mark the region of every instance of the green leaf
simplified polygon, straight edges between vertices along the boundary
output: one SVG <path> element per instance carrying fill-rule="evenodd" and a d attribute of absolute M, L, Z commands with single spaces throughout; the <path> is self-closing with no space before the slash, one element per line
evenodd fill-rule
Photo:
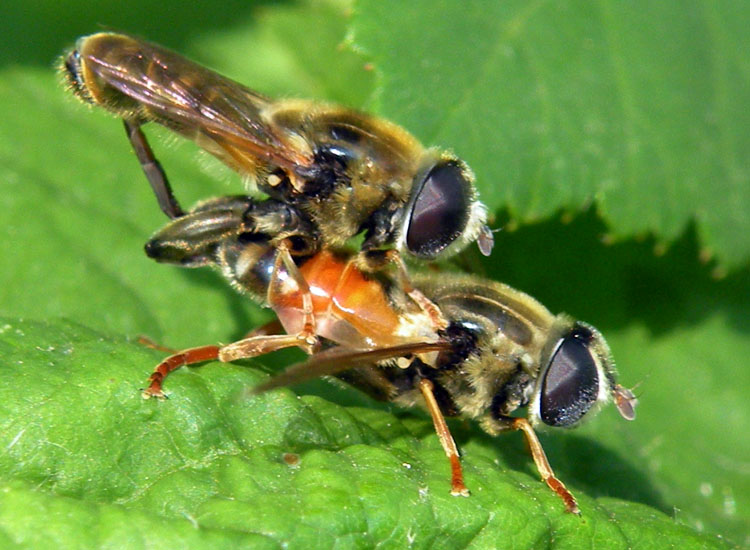
<path fill-rule="evenodd" d="M 9 3 L 13 27 L 0 38 L 31 36 L 39 21 L 60 19 L 38 42 L 22 41 L 14 58 L 0 67 L 0 205 L 3 211 L 0 282 L 0 461 L 0 545 L 5 548 L 180 547 L 240 548 L 381 547 L 508 548 L 725 548 L 721 537 L 750 548 L 750 491 L 746 357 L 750 356 L 750 274 L 745 267 L 716 282 L 696 259 L 702 246 L 689 230 L 662 257 L 653 256 L 654 239 L 604 246 L 598 238 L 608 227 L 590 211 L 566 225 L 550 220 L 499 234 L 495 255 L 477 270 L 531 292 L 555 311 L 565 310 L 597 325 L 608 336 L 626 386 L 641 381 L 639 419 L 626 424 L 610 409 L 578 431 L 541 435 L 553 467 L 581 501 L 582 519 L 564 513 L 560 501 L 540 481 L 517 433 L 492 439 L 470 424 L 452 423 L 463 457 L 471 498 L 459 500 L 448 495 L 448 465 L 426 415 L 383 408 L 351 390 L 321 382 L 251 398 L 246 390 L 263 378 L 258 367 L 278 369 L 294 359 L 285 355 L 240 366 L 212 364 L 176 372 L 166 383 L 173 399 L 163 402 L 142 401 L 138 390 L 162 355 L 133 342 L 140 333 L 175 348 L 233 340 L 270 317 L 234 292 L 213 272 L 156 265 L 142 254 L 142 244 L 165 222 L 123 136 L 119 122 L 66 96 L 47 61 L 100 21 L 168 45 L 266 93 L 293 94 L 361 105 L 372 101 L 373 80 L 364 58 L 341 46 L 351 22 L 345 5 L 321 2 L 246 6 L 229 2 L 205 14 L 169 1 L 153 4 L 159 14 L 182 13 L 176 22 L 140 6 L 149 19 L 98 3 L 76 5 Z M 483 182 L 496 160 L 472 158 L 460 140 L 475 132 L 477 141 L 505 143 L 489 123 L 489 102 L 470 131 L 447 130 L 464 115 L 442 120 L 446 98 L 418 95 L 434 112 L 402 94 L 423 90 L 419 62 L 400 90 L 387 83 L 405 77 L 379 60 L 389 52 L 367 46 L 382 84 L 377 96 L 384 109 L 428 141 L 453 146 L 473 164 Z M 165 132 L 146 129 L 183 203 L 242 190 L 241 181 L 198 156 L 191 144 L 165 145 Z M 414 17 L 404 3 L 397 12 L 411 20 L 426 45 L 445 42 L 434 7 Z M 556 179 L 542 171 L 538 183 L 520 178 L 511 185 L 532 194 Z M 395 49 L 405 33 L 384 14 L 376 14 Z M 354 29 L 359 47 L 368 17 L 360 3 Z M 588 169 L 580 156 L 566 148 L 559 154 L 580 170 Z M 502 125 L 503 131 L 528 131 L 521 116 Z M 500 197 L 482 182 L 482 193 L 498 208 Z M 423 51 L 426 66 L 436 61 Z M 571 122 L 583 114 L 571 109 Z"/>
<path fill-rule="evenodd" d="M 652 232 L 660 242 L 673 242 L 694 219 L 705 254 L 714 253 L 723 265 L 737 268 L 750 258 L 750 112 L 750 61 L 742 53 L 750 48 L 746 25 L 750 18 L 750 3 L 736 1 L 534 2 L 523 0 L 496 2 L 444 0 L 361 0 L 357 5 L 353 42 L 371 57 L 381 78 L 378 103 L 383 113 L 408 127 L 427 143 L 451 147 L 475 168 L 483 196 L 493 209 L 507 208 L 520 223 L 547 217 L 560 210 L 576 211 L 594 199 L 615 239 Z"/>
<path fill-rule="evenodd" d="M 23 541 L 31 547 L 54 544 L 90 548 L 120 540 L 120 547 L 181 544 L 201 547 L 216 544 L 228 546 L 372 548 L 376 543 L 399 549 L 412 539 L 416 547 L 487 548 L 504 539 L 513 548 L 529 548 L 548 540 L 555 548 L 580 547 L 632 548 L 641 538 L 658 548 L 677 543 L 682 548 L 723 548 L 719 542 L 672 522 L 667 516 L 647 506 L 609 498 L 594 499 L 579 491 L 584 519 L 565 513 L 560 501 L 534 476 L 518 438 L 507 438 L 503 453 L 491 439 L 463 429 L 456 430 L 464 442 L 466 476 L 474 494 L 468 500 L 449 496 L 448 466 L 427 418 L 408 417 L 405 422 L 385 411 L 342 407 L 315 396 L 297 397 L 290 389 L 250 398 L 247 389 L 262 379 L 256 370 L 241 366 L 213 364 L 175 374 L 169 381 L 174 398 L 165 402 L 142 400 L 136 386 L 144 377 L 144 367 L 157 361 L 160 354 L 120 338 L 113 338 L 68 322 L 40 322 L 0 319 L 0 352 L 3 380 L 0 396 L 4 411 L 0 424 L 0 469 L 4 480 L 0 494 L 0 531 L 11 541 Z"/>

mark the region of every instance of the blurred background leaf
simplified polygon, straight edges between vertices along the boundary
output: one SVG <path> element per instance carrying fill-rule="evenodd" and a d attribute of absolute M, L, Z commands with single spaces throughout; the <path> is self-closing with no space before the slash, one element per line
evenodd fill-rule
<path fill-rule="evenodd" d="M 404 5 L 397 1 L 364 0 L 357 5 L 355 44 L 371 56 L 380 73 L 379 110 L 404 124 L 428 143 L 450 144 L 476 171 L 490 206 L 509 208 L 514 220 L 528 222 L 564 211 L 575 212 L 594 198 L 613 238 L 620 239 L 653 232 L 660 242 L 673 242 L 694 220 L 705 255 L 715 253 L 722 265 L 736 267 L 746 264 L 750 253 L 750 111 L 744 107 L 750 99 L 750 61 L 742 54 L 750 49 L 750 39 L 741 22 L 747 23 L 750 10 L 746 2 L 615 2 L 602 4 L 572 1 L 547 3 L 512 0 L 492 3 L 419 0 Z"/>
<path fill-rule="evenodd" d="M 750 414 L 746 398 L 750 385 L 750 278 L 748 270 L 747 69 L 746 4 L 721 2 L 607 4 L 507 2 L 233 2 L 199 6 L 169 1 L 121 5 L 85 2 L 6 2 L 0 9 L 0 205 L 3 211 L 0 282 L 2 401 L 0 541 L 17 543 L 35 534 L 40 546 L 103 546 L 109 539 L 131 548 L 146 546 L 154 533 L 186 545 L 272 547 L 287 539 L 301 545 L 319 532 L 347 547 L 367 546 L 362 529 L 380 534 L 393 524 L 392 548 L 418 533 L 415 545 L 490 548 L 512 532 L 510 547 L 555 546 L 701 547 L 719 543 L 716 535 L 750 548 Z M 582 500 L 585 522 L 561 514 L 557 500 L 539 483 L 518 438 L 491 439 L 469 425 L 455 425 L 476 499 L 444 499 L 444 457 L 424 415 L 386 411 L 355 393 L 320 382 L 296 390 L 307 396 L 301 406 L 287 391 L 256 405 L 237 396 L 258 377 L 248 368 L 212 365 L 170 378 L 173 401 L 143 404 L 136 390 L 160 355 L 126 342 L 141 333 L 174 347 L 233 340 L 269 316 L 234 294 L 215 272 L 158 266 L 141 253 L 142 244 L 164 221 L 116 120 L 67 98 L 52 70 L 53 59 L 78 36 L 104 28 L 123 30 L 163 44 L 268 94 L 318 98 L 375 110 L 404 125 L 427 143 L 451 147 L 473 165 L 480 189 L 502 226 L 493 257 L 474 268 L 527 291 L 556 311 L 564 310 L 597 326 L 610 340 L 625 386 L 640 382 L 639 420 L 624 424 L 612 409 L 574 433 L 547 433 L 542 441 L 558 474 Z M 147 129 L 183 203 L 242 190 L 240 180 L 188 145 Z M 402 502 L 378 482 L 377 473 L 407 493 L 429 485 L 429 500 Z M 296 471 L 282 459 L 289 450 L 302 456 L 303 481 L 283 485 Z M 363 477 L 355 490 L 324 472 L 332 468 Z M 305 516 L 296 533 L 289 530 L 296 514 Z M 274 516 L 286 509 L 293 518 L 285 523 Z M 286 357 L 263 361 L 278 370 Z M 400 477 L 401 461 L 415 466 Z M 97 529 L 71 529 L 97 521 Z"/>

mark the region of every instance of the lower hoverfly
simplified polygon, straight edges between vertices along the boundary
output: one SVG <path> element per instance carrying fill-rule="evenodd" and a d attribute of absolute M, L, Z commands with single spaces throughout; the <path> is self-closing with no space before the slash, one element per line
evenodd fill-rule
<path fill-rule="evenodd" d="M 140 127 L 154 121 L 191 140 L 248 179 L 278 204 L 293 207 L 291 219 L 267 208 L 255 212 L 254 226 L 258 232 L 269 232 L 280 238 L 295 236 L 308 255 L 322 248 L 339 248 L 356 235 L 364 232 L 363 252 L 392 247 L 407 256 L 427 260 L 446 258 L 476 239 L 482 252 L 488 256 L 493 244 L 492 234 L 486 225 L 487 209 L 477 198 L 472 172 L 464 162 L 447 151 L 425 148 L 405 130 L 388 121 L 337 106 L 302 100 L 272 100 L 160 46 L 121 34 L 101 33 L 79 38 L 75 49 L 65 56 L 61 69 L 72 92 L 85 102 L 102 107 L 123 119 L 132 145 L 163 211 L 172 219 L 184 214 Z M 299 233 L 299 225 L 306 225 L 309 233 Z"/>
<path fill-rule="evenodd" d="M 261 332 L 224 346 L 208 345 L 177 352 L 158 364 L 143 397 L 162 397 L 164 377 L 179 367 L 210 360 L 231 361 L 256 356 L 287 347 L 298 347 L 312 355 L 308 361 L 292 366 L 255 389 L 260 392 L 325 375 L 335 375 L 376 398 L 406 406 L 423 405 L 428 411 L 452 469 L 451 491 L 456 495 L 467 495 L 457 449 L 444 417 L 460 415 L 474 419 L 491 435 L 510 430 L 522 430 L 542 479 L 564 501 L 567 511 L 580 513 L 575 498 L 553 473 L 533 426 L 572 427 L 612 399 L 623 417 L 632 421 L 637 401 L 632 392 L 615 383 L 615 369 L 608 346 L 597 329 L 563 315 L 554 315 L 530 296 L 508 286 L 471 275 L 447 274 L 414 274 L 411 285 L 382 272 L 371 274 L 361 272 L 355 257 L 324 250 L 303 258 L 293 258 L 285 243 L 274 245 L 271 236 L 247 231 L 245 219 L 263 204 L 241 196 L 207 200 L 189 213 L 168 223 L 147 245 L 148 254 L 158 261 L 187 266 L 216 265 L 234 287 L 271 306 L 286 333 Z M 511 416 L 517 409 L 527 407 L 527 417 Z"/>

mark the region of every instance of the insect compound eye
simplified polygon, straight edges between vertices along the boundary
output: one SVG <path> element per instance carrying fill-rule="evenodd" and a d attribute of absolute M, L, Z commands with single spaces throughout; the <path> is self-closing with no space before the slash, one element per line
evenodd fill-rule
<path fill-rule="evenodd" d="M 545 424 L 558 427 L 572 426 L 586 414 L 597 400 L 599 388 L 599 377 L 596 360 L 592 354 L 590 344 L 593 336 L 587 328 L 577 327 L 562 338 L 551 358 L 542 383 L 540 401 L 540 417 Z"/>
<path fill-rule="evenodd" d="M 460 164 L 455 161 L 444 161 L 437 164 L 429 171 L 419 187 L 412 205 L 406 236 L 407 249 L 416 256 L 424 259 L 433 259 L 462 234 L 468 222 L 472 189 L 471 184 Z"/>
<path fill-rule="evenodd" d="M 79 51 L 77 49 L 72 51 L 64 58 L 63 65 L 66 82 L 71 88 L 74 94 L 87 101 L 86 88 L 81 71 L 81 63 Z"/>

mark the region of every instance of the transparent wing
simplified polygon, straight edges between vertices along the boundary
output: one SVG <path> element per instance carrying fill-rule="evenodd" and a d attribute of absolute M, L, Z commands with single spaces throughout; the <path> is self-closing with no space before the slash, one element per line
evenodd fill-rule
<path fill-rule="evenodd" d="M 274 127 L 264 120 L 263 113 L 271 103 L 268 99 L 232 80 L 222 76 L 162 47 L 126 36 L 125 35 L 103 35 L 89 48 L 85 42 L 79 51 L 85 65 L 100 81 L 141 105 L 147 117 L 192 139 L 236 169 L 251 171 L 258 160 L 293 170 L 309 166 L 313 161 L 310 151 L 286 139 L 282 129 Z M 206 144 L 202 138 L 208 138 L 212 143 Z"/>
<path fill-rule="evenodd" d="M 252 389 L 253 394 L 263 393 L 270 390 L 303 382 L 328 375 L 333 375 L 359 366 L 368 365 L 389 359 L 415 354 L 444 351 L 451 350 L 450 343 L 443 341 L 423 342 L 405 344 L 391 347 L 361 351 L 340 347 L 335 347 L 316 354 L 306 361 L 291 366 L 282 372 Z"/>

